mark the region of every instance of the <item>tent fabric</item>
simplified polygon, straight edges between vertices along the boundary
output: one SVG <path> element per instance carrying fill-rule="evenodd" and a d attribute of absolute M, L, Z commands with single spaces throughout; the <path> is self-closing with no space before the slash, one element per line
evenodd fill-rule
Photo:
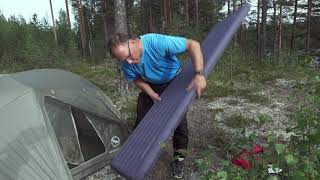
<path fill-rule="evenodd" d="M 118 149 L 126 139 L 128 135 L 128 130 L 124 121 L 120 119 L 120 113 L 114 106 L 110 99 L 100 90 L 88 81 L 77 75 L 62 70 L 52 69 L 42 69 L 10 74 L 0 75 L 0 120 L 1 124 L 0 137 L 0 179 L 26 179 L 39 180 L 52 179 L 67 180 L 75 178 L 79 179 L 91 173 L 106 164 L 112 153 Z M 116 143 L 110 143 L 116 138 Z M 95 141 L 90 141 L 94 138 Z"/>
<path fill-rule="evenodd" d="M 35 179 L 33 180 L 42 179 L 71 179 L 71 175 L 67 170 L 60 153 L 54 141 L 48 135 L 44 117 L 38 112 L 41 111 L 35 101 L 36 97 L 34 91 L 24 88 L 20 89 L 18 85 L 11 88 L 16 90 L 15 92 L 21 94 L 21 96 L 14 100 L 11 99 L 5 106 L 2 106 L 0 112 L 1 116 L 0 147 L 0 179 Z M 24 111 L 17 114 L 17 109 L 21 109 Z M 3 92 L 4 86 L 0 86 L 0 91 Z M 12 91 L 10 94 L 12 99 L 14 94 Z M 8 91 L 10 88 L 7 87 Z"/>
<path fill-rule="evenodd" d="M 158 158 L 162 143 L 166 142 L 168 138 L 172 135 L 175 129 L 178 125 L 183 115 L 187 110 L 189 105 L 195 97 L 195 91 L 188 92 L 185 90 L 189 83 L 193 77 L 194 71 L 191 60 L 190 58 L 185 67 L 170 84 L 166 90 L 161 95 L 161 101 L 154 104 L 142 121 L 130 136 L 125 144 L 119 152 L 113 157 L 112 166 L 117 172 L 129 179 L 143 179 L 150 168 L 157 158 Z M 207 76 L 217 62 L 223 51 L 234 34 L 249 10 L 249 5 L 247 5 L 231 15 L 221 22 L 216 25 L 210 32 L 202 44 L 202 48 L 204 59 L 204 74 Z"/>
<path fill-rule="evenodd" d="M 98 114 L 103 117 L 110 118 L 110 117 L 116 120 L 120 120 L 120 113 L 113 105 L 112 101 L 108 97 L 104 95 L 102 91 L 88 81 L 73 73 L 57 69 L 39 69 L 37 70 L 28 71 L 12 74 L 10 76 L 17 81 L 25 85 L 33 88 L 44 93 L 49 94 L 59 100 L 63 100 L 63 102 L 80 107 L 81 109 Z"/>
<path fill-rule="evenodd" d="M 46 98 L 45 100 L 45 104 L 48 115 L 50 118 L 51 125 L 52 125 L 59 143 L 60 144 L 60 148 L 65 157 L 66 161 L 72 164 L 78 165 L 84 162 L 84 158 L 82 153 L 81 152 L 80 144 L 74 120 L 70 112 L 70 107 L 67 105 L 51 98 Z M 65 128 L 60 128 L 60 127 L 64 127 Z"/>

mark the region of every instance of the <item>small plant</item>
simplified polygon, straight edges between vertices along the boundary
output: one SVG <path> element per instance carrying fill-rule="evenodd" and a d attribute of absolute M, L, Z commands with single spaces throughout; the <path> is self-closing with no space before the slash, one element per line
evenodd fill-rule
<path fill-rule="evenodd" d="M 268 115 L 266 114 L 262 114 L 259 116 L 259 120 L 261 124 L 264 124 L 270 121 L 271 119 L 272 118 Z"/>

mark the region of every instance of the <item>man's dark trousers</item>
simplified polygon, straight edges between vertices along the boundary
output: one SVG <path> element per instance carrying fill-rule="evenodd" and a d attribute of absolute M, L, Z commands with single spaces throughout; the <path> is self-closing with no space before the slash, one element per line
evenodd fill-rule
<path fill-rule="evenodd" d="M 173 140 L 173 147 L 175 150 L 186 149 L 188 144 L 188 128 L 186 116 L 187 112 L 183 117 L 182 121 L 176 129 L 174 133 Z M 144 117 L 147 113 L 154 103 L 152 99 L 146 93 L 142 92 L 140 92 L 138 97 L 137 106 L 137 117 L 134 128 L 136 128 L 140 122 Z M 155 84 L 148 83 L 154 91 L 155 92 L 160 95 L 166 88 L 169 85 L 170 81 L 169 83 L 157 85 Z"/>

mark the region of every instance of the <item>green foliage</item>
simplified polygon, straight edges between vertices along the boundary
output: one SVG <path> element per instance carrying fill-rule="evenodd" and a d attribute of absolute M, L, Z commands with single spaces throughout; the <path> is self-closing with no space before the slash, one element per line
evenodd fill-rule
<path fill-rule="evenodd" d="M 265 114 L 262 114 L 259 116 L 259 120 L 261 124 L 264 124 L 271 120 L 271 117 Z"/>
<path fill-rule="evenodd" d="M 48 26 L 46 18 L 41 21 L 38 19 L 37 14 L 34 14 L 29 24 L 21 17 L 18 18 L 14 16 L 10 17 L 7 21 L 1 14 L 0 23 L 0 38 L 1 42 L 0 47 L 0 63 L 3 69 L 12 69 L 13 65 L 17 65 L 13 71 L 20 71 L 29 69 L 40 68 L 58 67 L 60 64 L 79 58 L 79 53 L 78 48 L 74 39 L 75 33 L 68 29 L 66 25 L 66 14 L 62 11 L 60 11 L 60 15 L 57 24 L 58 44 L 55 43 L 52 31 Z"/>
<path fill-rule="evenodd" d="M 207 84 L 208 88 L 205 92 L 204 97 L 208 98 L 234 96 L 241 97 L 247 99 L 251 102 L 266 105 L 270 104 L 270 100 L 267 95 L 255 93 L 261 91 L 265 91 L 268 89 L 264 89 L 265 85 L 273 83 L 278 79 L 305 79 L 306 75 L 310 81 L 305 84 L 297 84 L 295 88 L 301 85 L 301 89 L 306 89 L 309 91 L 320 94 L 320 81 L 317 81 L 317 76 L 314 71 L 309 70 L 305 67 L 310 61 L 309 55 L 303 55 L 296 53 L 288 53 L 278 58 L 271 58 L 265 61 L 255 61 L 255 55 L 243 51 L 236 43 L 228 47 L 221 59 L 215 67 L 214 72 L 209 75 Z"/>
<path fill-rule="evenodd" d="M 170 23 L 166 29 L 166 34 L 179 36 L 183 36 L 200 41 L 202 40 L 204 35 L 207 31 L 205 30 L 200 26 L 192 26 L 188 25 L 188 24 L 183 16 L 175 15 L 172 19 Z"/>
<path fill-rule="evenodd" d="M 292 87 L 302 92 L 305 96 L 300 98 L 299 106 L 292 108 L 291 120 L 294 122 L 294 126 L 288 126 L 287 133 L 291 135 L 287 141 L 283 141 L 279 139 L 274 135 L 270 134 L 264 139 L 259 139 L 264 149 L 264 154 L 252 154 L 249 156 L 244 155 L 244 158 L 249 161 L 251 168 L 247 171 L 230 164 L 228 161 L 219 162 L 220 168 L 212 168 L 212 166 L 217 166 L 217 162 L 212 163 L 208 158 L 210 154 L 199 159 L 195 162 L 203 179 L 221 179 L 227 177 L 227 179 L 319 179 L 320 175 L 320 112 L 320 97 L 318 92 L 319 82 L 317 71 L 308 68 L 302 63 L 293 63 L 288 66 L 284 66 L 280 63 L 271 67 L 260 62 L 258 63 L 252 63 L 248 66 L 246 75 L 250 77 L 252 73 L 255 74 L 253 79 L 244 79 L 240 77 L 243 84 L 245 81 L 254 82 L 267 83 L 278 78 L 306 78 L 306 84 L 300 87 L 296 86 Z M 229 142 L 223 146 L 234 154 L 239 153 L 239 147 L 244 152 L 251 149 L 252 144 L 257 143 L 257 138 L 254 133 L 248 137 L 241 133 L 241 137 L 236 138 L 236 143 Z M 240 81 L 239 77 L 228 78 L 220 76 L 210 79 L 211 83 L 219 80 L 219 86 L 224 92 L 229 89 L 228 93 L 220 94 L 222 96 L 232 96 L 239 95 L 230 81 Z M 253 122 L 239 115 L 235 114 L 225 119 L 226 125 L 243 131 L 243 124 Z M 271 117 L 265 113 L 258 116 L 261 124 L 264 124 L 270 121 Z M 281 169 L 282 171 L 275 175 L 268 174 L 268 164 L 275 171 Z M 243 71 L 240 63 L 236 60 L 238 70 Z M 222 71 L 216 71 L 216 74 L 222 74 Z M 240 74 L 234 69 L 233 74 Z M 238 102 L 227 102 L 236 105 Z M 308 57 L 300 56 L 300 60 Z M 225 82 L 226 86 L 222 85 L 221 81 Z M 259 65 L 263 64 L 263 70 Z M 275 77 L 263 77 L 271 75 Z M 263 79 L 269 79 L 266 81 L 260 81 Z M 288 63 L 288 60 L 282 62 Z M 215 92 L 215 96 L 219 95 Z"/>
<path fill-rule="evenodd" d="M 244 128 L 250 126 L 250 124 L 251 124 L 255 123 L 254 119 L 248 118 L 245 117 L 240 114 L 232 114 L 231 116 L 226 118 L 224 121 L 225 125 L 232 128 Z"/>
<path fill-rule="evenodd" d="M 215 73 L 211 73 L 208 79 L 208 86 L 203 98 L 210 98 L 232 96 L 241 97 L 258 104 L 268 105 L 270 101 L 267 96 L 254 93 L 262 90 L 265 84 L 274 83 L 276 79 L 287 78 L 301 79 L 307 77 L 306 83 L 297 85 L 292 89 L 303 91 L 308 96 L 301 102 L 301 106 L 292 108 L 293 113 L 292 120 L 296 123 L 295 127 L 288 128 L 288 132 L 294 133 L 289 142 L 279 142 L 271 133 L 265 141 L 264 148 L 268 150 L 264 154 L 246 157 L 253 166 L 248 172 L 233 166 L 227 161 L 221 162 L 221 167 L 218 171 L 211 167 L 217 162 L 213 161 L 212 154 L 213 148 L 209 146 L 207 150 L 201 158 L 196 161 L 197 166 L 205 179 L 277 179 L 277 177 L 268 175 L 266 169 L 268 164 L 272 164 L 273 169 L 278 167 L 283 170 L 282 176 L 289 179 L 294 178 L 299 179 L 319 179 L 319 160 L 320 156 L 319 147 L 320 140 L 319 114 L 314 113 L 319 111 L 320 103 L 320 79 L 319 72 L 306 68 L 314 54 L 294 51 L 290 51 L 284 48 L 276 58 L 271 52 L 269 57 L 260 62 L 255 59 L 255 53 L 257 45 L 255 23 L 251 21 L 242 27 L 242 33 L 239 30 L 237 42 L 230 45 L 215 68 Z M 136 96 L 121 97 L 117 89 L 118 79 L 117 66 L 108 59 L 108 64 L 90 64 L 80 55 L 79 46 L 80 42 L 78 30 L 68 30 L 66 14 L 64 11 L 60 11 L 56 22 L 58 43 L 55 43 L 52 31 L 47 19 L 39 20 L 36 13 L 28 24 L 24 18 L 13 16 L 7 19 L 0 13 L 0 71 L 6 73 L 38 68 L 59 68 L 69 70 L 88 79 L 103 90 L 120 108 L 123 114 L 126 113 L 129 124 L 132 128 L 135 117 L 135 106 Z M 169 23 L 165 29 L 166 34 L 183 36 L 201 41 L 212 26 L 224 17 L 220 12 L 224 3 L 223 1 L 217 1 L 201 0 L 199 5 L 200 13 L 200 24 L 195 25 L 194 4 L 190 3 L 190 22 L 186 22 L 183 12 L 183 1 L 171 1 L 172 15 Z M 97 55 L 91 59 L 100 59 L 94 63 L 100 62 L 105 57 L 103 19 L 101 15 L 105 12 L 97 7 L 94 1 L 85 0 L 84 8 L 86 36 L 94 44 Z M 240 135 L 238 143 L 231 144 L 225 132 L 217 128 L 214 140 L 217 145 L 228 150 L 238 150 L 240 146 L 244 151 L 251 148 L 251 144 L 258 138 L 253 134 L 247 138 L 243 130 Z M 144 1 L 128 1 L 128 17 L 131 34 L 139 34 L 145 30 L 139 26 L 143 20 L 148 24 L 148 18 L 140 17 Z M 227 126 L 244 130 L 244 126 L 255 122 L 238 114 L 230 116 L 225 122 Z M 305 26 L 302 21 L 297 24 L 295 43 L 296 48 L 304 47 L 304 36 Z M 152 12 L 155 17 L 155 31 L 159 32 L 160 22 L 160 2 L 152 1 Z M 290 21 L 285 21 L 283 25 L 283 35 L 291 34 L 291 26 Z M 311 23 L 312 37 L 318 37 L 319 23 Z M 108 11 L 107 24 L 109 30 L 113 29 L 113 14 Z M 260 123 L 265 125 L 271 118 L 266 114 L 260 114 L 259 119 Z M 283 36 L 283 46 L 288 46 L 290 38 L 289 36 Z M 313 47 L 318 47 L 318 39 L 312 38 Z M 237 105 L 238 101 L 229 101 L 229 105 Z M 268 41 L 269 50 L 273 45 L 273 41 Z M 267 29 L 273 29 L 273 23 L 267 25 Z M 216 109 L 214 113 L 222 112 L 224 109 Z M 318 22 L 319 18 L 313 17 L 313 22 Z M 269 32 L 271 38 L 275 32 Z M 137 93 L 137 89 L 132 89 L 133 93 Z M 255 161 L 258 156 L 262 161 Z M 159 145 L 164 148 L 164 143 Z"/>
<path fill-rule="evenodd" d="M 165 30 L 166 34 L 182 36 L 200 41 L 202 41 L 205 37 L 208 32 L 211 28 L 213 24 L 217 23 L 223 16 L 220 12 L 221 9 L 224 4 L 222 1 L 214 1 L 204 0 L 199 2 L 200 12 L 201 25 L 196 25 L 194 19 L 190 19 L 190 22 L 187 22 L 184 12 L 183 13 L 184 3 L 182 2 L 177 2 L 175 8 L 179 9 L 177 10 L 179 11 L 173 13 L 173 16 L 170 21 Z M 189 4 L 192 5 L 192 3 Z M 190 15 L 192 14 L 191 12 Z"/>

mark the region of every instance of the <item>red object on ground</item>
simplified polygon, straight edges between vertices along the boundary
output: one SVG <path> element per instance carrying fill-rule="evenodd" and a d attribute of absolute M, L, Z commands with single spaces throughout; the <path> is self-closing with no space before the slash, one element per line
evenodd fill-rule
<path fill-rule="evenodd" d="M 254 144 L 253 147 L 253 152 L 254 154 L 261 153 L 263 152 L 263 148 L 261 146 Z"/>
<path fill-rule="evenodd" d="M 240 152 L 238 156 L 238 157 L 231 160 L 231 163 L 237 166 L 239 166 L 246 170 L 250 169 L 250 163 L 246 160 L 245 159 L 243 156 L 242 148 L 241 150 L 240 148 Z M 248 150 L 247 150 L 245 155 L 248 157 L 252 156 L 251 155 L 251 153 L 256 154 L 261 153 L 263 152 L 263 148 L 261 146 L 254 144 L 252 150 L 252 152 Z"/>

